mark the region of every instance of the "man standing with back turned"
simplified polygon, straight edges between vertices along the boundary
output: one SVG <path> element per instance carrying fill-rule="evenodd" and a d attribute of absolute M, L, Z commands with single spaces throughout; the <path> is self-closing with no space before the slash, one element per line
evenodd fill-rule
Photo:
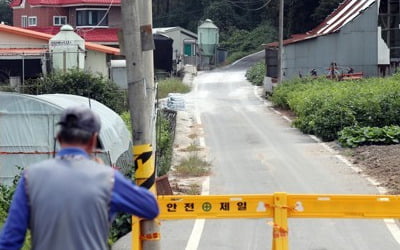
<path fill-rule="evenodd" d="M 0 235 L 0 250 L 6 250 L 21 249 L 27 229 L 31 229 L 32 239 L 32 249 L 41 250 L 107 250 L 107 241 L 110 225 L 116 212 L 123 212 L 130 213 L 145 219 L 153 219 L 158 215 L 159 211 L 155 196 L 146 189 L 136 186 L 120 173 L 91 159 L 90 156 L 96 148 L 98 134 L 100 130 L 100 118 L 89 109 L 83 106 L 67 108 L 61 116 L 59 124 L 61 127 L 57 136 L 61 149 L 57 154 L 55 158 L 40 162 L 29 167 L 24 171 L 14 195 L 7 220 Z"/>

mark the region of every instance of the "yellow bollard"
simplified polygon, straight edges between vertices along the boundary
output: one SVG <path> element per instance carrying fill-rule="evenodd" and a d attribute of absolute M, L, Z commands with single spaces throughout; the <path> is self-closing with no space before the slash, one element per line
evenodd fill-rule
<path fill-rule="evenodd" d="M 138 186 L 144 187 L 148 189 L 156 195 L 156 186 L 155 182 L 156 172 L 155 165 L 154 156 L 151 144 L 146 144 L 142 145 L 135 145 L 133 149 L 134 158 L 135 164 L 135 179 Z M 155 221 L 140 221 L 139 218 L 132 216 L 132 250 L 140 250 L 143 248 L 143 244 L 147 244 L 147 242 L 143 243 L 143 241 L 159 241 L 160 235 L 158 225 Z M 142 225 L 143 223 L 147 223 L 146 226 Z"/>
<path fill-rule="evenodd" d="M 272 241 L 273 243 L 272 250 L 288 250 L 288 214 L 287 193 L 274 193 L 274 200 L 273 231 L 273 237 Z"/>

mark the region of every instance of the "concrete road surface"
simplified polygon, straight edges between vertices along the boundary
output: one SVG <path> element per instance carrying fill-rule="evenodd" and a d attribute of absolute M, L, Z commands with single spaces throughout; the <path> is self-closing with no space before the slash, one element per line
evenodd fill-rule
<path fill-rule="evenodd" d="M 194 102 L 205 133 L 205 142 L 211 154 L 213 168 L 210 180 L 210 194 L 265 194 L 282 191 L 290 193 L 367 194 L 378 194 L 378 190 L 363 177 L 354 171 L 335 155 L 308 136 L 291 127 L 289 122 L 276 113 L 255 95 L 255 89 L 244 79 L 245 69 L 255 61 L 263 57 L 262 52 L 223 69 L 200 74 L 195 80 L 196 89 L 187 97 L 187 102 Z M 196 221 L 162 221 L 162 249 L 197 249 L 201 250 L 246 249 L 271 249 L 272 229 L 266 220 L 200 220 Z M 313 250 L 353 250 L 400 249 L 399 245 L 383 220 L 306 219 L 291 219 L 289 226 L 290 249 Z"/>
<path fill-rule="evenodd" d="M 255 88 L 246 81 L 244 76 L 246 68 L 254 62 L 263 58 L 263 53 L 259 53 L 225 68 L 199 74 L 194 80 L 195 88 L 186 98 L 186 103 L 193 105 L 204 130 L 205 143 L 211 154 L 212 172 L 209 181 L 209 194 L 269 194 L 280 191 L 290 193 L 365 194 L 378 194 L 378 189 L 353 170 L 335 155 L 308 136 L 291 127 L 289 122 L 276 113 L 255 95 Z M 162 249 L 175 250 L 185 249 L 192 250 L 218 250 L 271 249 L 272 241 L 272 229 L 267 220 L 197 220 L 161 221 Z M 398 229 L 396 225 L 391 232 L 383 220 L 306 219 L 305 219 L 289 219 L 289 238 L 290 250 L 389 250 L 400 249 L 399 243 L 395 240 L 394 236 L 398 237 Z M 129 248 L 112 248 L 116 249 L 131 249 Z"/>

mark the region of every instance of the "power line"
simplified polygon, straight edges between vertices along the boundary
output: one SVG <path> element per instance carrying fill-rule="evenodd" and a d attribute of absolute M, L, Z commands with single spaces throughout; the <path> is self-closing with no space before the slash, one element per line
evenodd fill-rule
<path fill-rule="evenodd" d="M 250 11 L 257 11 L 262 9 L 266 7 L 272 0 L 269 0 L 264 4 L 260 7 L 254 9 L 250 8 L 243 7 L 236 3 L 236 2 L 230 0 L 226 0 L 224 1 L 233 5 L 238 8 Z M 265 1 L 259 1 L 260 3 Z M 256 3 L 255 1 L 254 3 Z"/>

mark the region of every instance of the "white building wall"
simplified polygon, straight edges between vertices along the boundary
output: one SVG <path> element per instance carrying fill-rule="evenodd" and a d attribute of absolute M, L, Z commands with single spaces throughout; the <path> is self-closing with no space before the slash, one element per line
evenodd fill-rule
<path fill-rule="evenodd" d="M 85 70 L 94 73 L 99 73 L 108 78 L 108 67 L 106 59 L 106 54 L 101 52 L 94 51 L 88 50 L 87 52 L 85 66 Z"/>
<path fill-rule="evenodd" d="M 46 46 L 48 46 L 48 41 L 46 41 L 42 39 L 37 39 L 29 37 L 17 35 L 18 34 L 13 34 L 5 32 L 0 32 L 0 39 L 1 43 L 0 46 L 3 48 L 7 47 L 14 48 L 38 48 Z"/>

